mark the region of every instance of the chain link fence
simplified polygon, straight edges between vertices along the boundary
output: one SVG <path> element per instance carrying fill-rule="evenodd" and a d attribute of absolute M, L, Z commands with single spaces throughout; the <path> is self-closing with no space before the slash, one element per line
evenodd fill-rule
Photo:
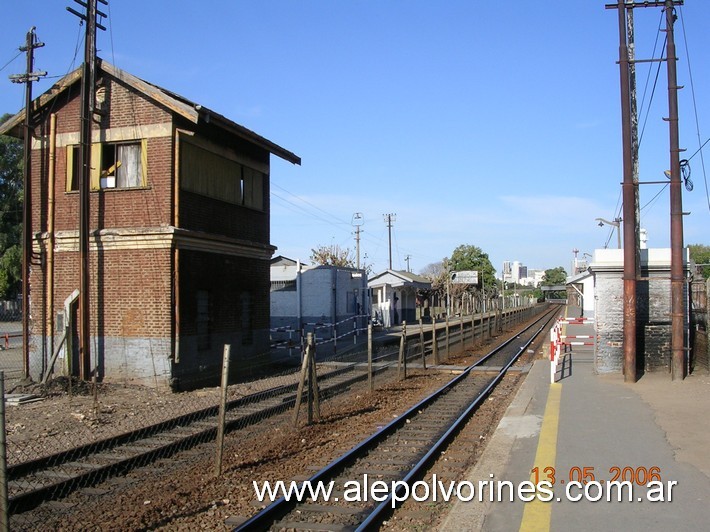
<path fill-rule="evenodd" d="M 24 376 L 24 372 L 22 354 L 23 337 L 21 305 L 21 301 L 0 301 L 0 371 L 3 371 L 9 387 L 21 380 Z"/>
<path fill-rule="evenodd" d="M 328 417 L 333 411 L 331 399 L 353 393 L 364 393 L 394 379 L 403 378 L 402 367 L 430 367 L 492 335 L 499 329 L 510 328 L 540 312 L 540 306 L 499 312 L 412 324 L 387 330 L 373 331 L 351 320 L 349 326 L 331 327 L 334 334 L 319 340 L 316 329 L 312 349 L 315 378 L 309 384 L 311 373 L 303 371 L 307 351 L 287 346 L 293 353 L 280 368 L 239 379 L 239 375 L 260 361 L 239 359 L 239 367 L 229 368 L 233 383 L 224 390 L 212 388 L 180 393 L 173 393 L 137 386 L 84 382 L 62 377 L 53 378 L 45 385 L 36 384 L 24 389 L 25 394 L 7 396 L 4 423 L 6 468 L 1 472 L 0 485 L 7 485 L 7 517 L 11 530 L 72 529 L 71 523 L 83 529 L 96 529 L 101 523 L 92 521 L 92 497 L 125 488 L 129 472 L 159 462 L 173 464 L 190 458 L 190 452 L 212 452 L 220 425 L 220 405 L 224 401 L 224 430 L 227 438 L 239 438 L 242 431 L 251 430 L 268 420 L 286 427 L 308 423 L 305 410 L 313 407 L 312 401 L 317 397 L 320 417 Z M 310 384 L 312 393 L 301 395 L 299 418 L 295 416 L 299 387 L 307 391 Z M 6 383 L 12 381 L 13 368 L 3 367 Z M 212 475 L 212 470 L 194 470 L 194 475 Z"/>

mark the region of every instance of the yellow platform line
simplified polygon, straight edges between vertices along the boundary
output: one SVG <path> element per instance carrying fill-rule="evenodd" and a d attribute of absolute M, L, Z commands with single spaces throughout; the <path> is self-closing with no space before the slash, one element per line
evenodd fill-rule
<path fill-rule="evenodd" d="M 545 468 L 555 466 L 560 404 L 562 385 L 558 383 L 552 383 L 548 395 L 540 433 L 533 467 L 537 467 L 539 481 L 546 480 Z M 549 531 L 551 519 L 552 502 L 541 502 L 536 498 L 524 505 L 523 516 L 520 527 L 520 531 L 530 532 L 535 531 Z M 535 475 L 531 472 L 531 481 L 535 482 Z"/>

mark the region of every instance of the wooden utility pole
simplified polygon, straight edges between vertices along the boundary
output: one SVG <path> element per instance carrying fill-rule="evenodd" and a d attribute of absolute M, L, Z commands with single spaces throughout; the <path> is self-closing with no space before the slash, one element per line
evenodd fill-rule
<path fill-rule="evenodd" d="M 678 113 L 678 90 L 676 68 L 676 51 L 674 39 L 674 27 L 675 17 L 674 1 L 666 0 L 665 5 L 667 44 L 667 70 L 668 82 L 670 157 L 670 225 L 671 257 L 671 316 L 672 380 L 682 380 L 685 376 L 684 319 L 683 288 L 684 281 L 683 266 L 683 221 L 681 180 L 680 173 Z"/>
<path fill-rule="evenodd" d="M 384 219 L 387 224 L 388 230 L 388 238 L 389 260 L 388 267 L 391 271 L 392 267 L 392 225 L 396 218 L 396 214 L 393 213 L 383 214 Z"/>
<path fill-rule="evenodd" d="M 29 377 L 29 319 L 30 309 L 29 286 L 30 266 L 32 254 L 32 235 L 31 194 L 32 190 L 31 181 L 31 156 L 33 132 L 32 107 L 32 82 L 48 74 L 43 71 L 34 73 L 34 49 L 44 46 L 44 43 L 38 42 L 35 33 L 35 27 L 32 27 L 26 35 L 26 44 L 18 49 L 27 53 L 26 73 L 9 77 L 13 83 L 25 83 L 25 102 L 23 170 L 23 196 L 22 257 L 22 277 L 21 284 L 22 288 L 23 364 L 23 373 L 25 377 Z"/>
<path fill-rule="evenodd" d="M 86 8 L 85 15 L 67 7 L 68 11 L 82 19 L 86 23 L 84 60 L 82 74 L 81 101 L 81 123 L 79 156 L 81 167 L 79 175 L 79 240 L 80 262 L 79 331 L 79 378 L 86 381 L 90 374 L 90 268 L 89 245 L 91 157 L 92 125 L 94 106 L 96 51 L 96 28 L 106 29 L 96 21 L 96 16 L 107 17 L 104 13 L 97 10 L 97 1 L 107 5 L 106 0 L 89 0 L 85 3 L 80 0 L 73 0 Z"/>
<path fill-rule="evenodd" d="M 633 32 L 633 23 L 627 27 L 626 17 L 635 7 L 662 7 L 666 10 L 667 28 L 670 19 L 670 33 L 668 37 L 669 102 L 677 92 L 675 76 L 675 47 L 672 43 L 672 26 L 674 5 L 682 5 L 682 0 L 646 1 L 636 1 L 618 0 L 616 4 L 607 4 L 606 9 L 617 9 L 620 41 L 619 54 L 621 97 L 623 168 L 622 199 L 623 203 L 624 258 L 623 277 L 624 381 L 629 382 L 636 382 L 637 378 L 636 364 L 637 333 L 636 292 L 636 282 L 638 274 L 638 213 L 636 208 L 638 179 L 634 179 L 631 95 L 631 65 L 638 60 L 630 58 L 628 42 L 629 31 Z M 675 119 L 672 104 L 670 102 L 671 142 L 671 158 L 675 154 L 677 163 L 675 176 L 678 183 L 678 197 L 680 193 L 680 168 L 678 160 L 677 139 L 677 97 L 675 103 Z M 673 161 L 671 161 L 671 286 L 672 320 L 675 320 L 674 310 L 676 307 L 674 286 L 673 247 L 674 238 L 673 207 Z M 682 214 L 679 206 L 680 228 L 680 309 L 682 319 Z M 672 344 L 675 337 L 675 321 L 672 322 Z M 674 135 L 673 130 L 675 124 L 675 151 L 673 140 Z M 680 326 L 681 340 L 682 345 L 682 320 Z"/>

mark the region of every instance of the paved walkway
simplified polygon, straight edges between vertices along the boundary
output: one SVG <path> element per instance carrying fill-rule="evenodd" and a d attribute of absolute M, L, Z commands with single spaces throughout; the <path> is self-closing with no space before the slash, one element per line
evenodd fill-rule
<path fill-rule="evenodd" d="M 550 384 L 549 361 L 538 359 L 510 406 L 478 463 L 466 476 L 476 487 L 480 481 L 511 481 L 514 486 L 531 478 L 531 472 L 536 466 L 539 480 L 546 480 L 555 471 L 554 495 L 550 502 L 523 502 L 516 496 L 513 502 L 492 502 L 474 500 L 456 504 L 441 529 L 448 531 L 475 530 L 672 530 L 710 530 L 710 376 L 694 374 L 681 382 L 672 382 L 669 374 L 646 374 L 635 384 L 625 384 L 621 375 L 599 376 L 593 372 L 593 346 L 574 346 L 563 373 L 558 373 L 556 384 Z M 586 475 L 603 486 L 617 474 L 635 482 L 631 502 L 627 501 L 628 491 L 624 492 L 624 502 L 605 500 L 572 502 L 566 498 L 566 489 L 574 498 L 583 494 L 585 489 L 569 483 Z M 650 502 L 648 495 L 654 495 L 641 485 L 650 475 L 662 481 L 664 502 Z M 593 325 L 568 325 L 566 335 L 593 334 Z M 592 498 L 600 492 L 592 482 L 587 487 Z"/>

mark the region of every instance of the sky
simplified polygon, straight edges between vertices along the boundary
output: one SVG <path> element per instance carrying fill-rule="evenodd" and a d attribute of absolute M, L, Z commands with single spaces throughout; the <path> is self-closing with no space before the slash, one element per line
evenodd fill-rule
<path fill-rule="evenodd" d="M 383 215 L 392 213 L 392 268 L 418 272 L 465 244 L 481 247 L 499 273 L 504 261 L 520 261 L 531 269 L 570 268 L 574 256 L 617 245 L 613 226 L 598 227 L 597 217 L 613 221 L 621 212 L 622 157 L 618 55 L 619 43 L 617 10 L 606 10 L 604 0 L 531 1 L 421 0 L 207 0 L 114 0 L 101 8 L 109 15 L 97 37 L 99 56 L 135 75 L 214 110 L 302 157 L 301 167 L 271 156 L 271 239 L 277 254 L 308 262 L 312 248 L 334 245 L 355 251 L 354 214 L 361 213 L 360 261 L 378 272 L 389 267 L 388 228 Z M 685 0 L 676 25 L 679 93 L 681 158 L 689 158 L 694 191 L 683 190 L 684 243 L 709 245 L 710 204 L 705 166 L 710 170 L 710 142 L 700 154 L 698 149 L 710 136 L 709 0 Z M 83 58 L 83 29 L 65 7 L 81 8 L 71 0 L 1 0 L 0 11 L 0 113 L 20 111 L 24 104 L 23 86 L 10 83 L 7 76 L 25 71 L 25 59 L 18 49 L 32 25 L 45 46 L 36 50 L 35 70 L 48 71 L 48 77 L 34 86 L 35 97 L 76 66 Z M 640 181 L 661 181 L 669 166 L 668 98 L 665 63 L 638 63 L 637 74 L 640 130 Z M 648 247 L 670 247 L 669 187 L 661 185 L 640 186 L 641 226 L 648 231 Z M 659 58 L 664 39 L 660 7 L 634 9 L 637 59 Z"/>

